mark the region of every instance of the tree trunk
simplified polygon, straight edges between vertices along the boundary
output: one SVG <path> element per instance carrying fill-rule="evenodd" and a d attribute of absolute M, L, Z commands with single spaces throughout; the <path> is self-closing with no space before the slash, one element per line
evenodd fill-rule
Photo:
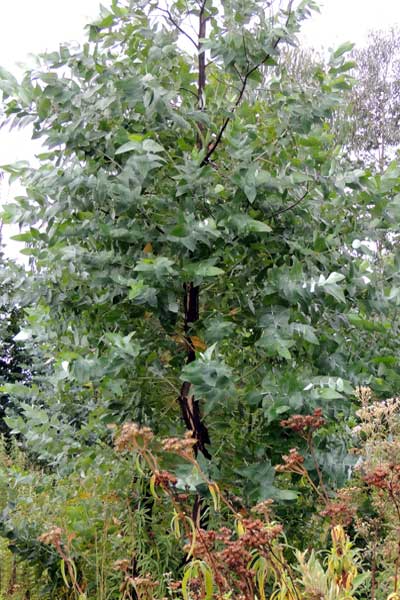
<path fill-rule="evenodd" d="M 192 384 L 186 381 L 182 384 L 178 401 L 180 405 L 183 419 L 186 425 L 187 429 L 191 431 L 196 441 L 195 452 L 201 451 L 206 458 L 211 459 L 211 456 L 205 445 L 210 444 L 210 440 L 208 430 L 202 420 L 199 400 L 196 400 L 192 391 Z M 187 354 L 186 360 L 187 364 L 195 360 L 195 350 L 191 338 L 193 324 L 199 320 L 199 306 L 200 286 L 195 286 L 193 282 L 184 283 L 184 293 L 183 297 L 184 313 L 184 333 L 186 342 Z M 198 58 L 198 86 L 197 93 L 199 110 L 204 110 L 204 92 L 206 81 L 205 53 L 202 49 L 201 40 L 205 38 L 207 18 L 205 14 L 206 4 L 207 0 L 203 0 L 200 10 L 199 17 L 198 47 L 199 51 Z M 203 139 L 204 125 L 198 122 L 198 131 L 196 144 L 198 149 L 202 151 L 203 145 Z"/>

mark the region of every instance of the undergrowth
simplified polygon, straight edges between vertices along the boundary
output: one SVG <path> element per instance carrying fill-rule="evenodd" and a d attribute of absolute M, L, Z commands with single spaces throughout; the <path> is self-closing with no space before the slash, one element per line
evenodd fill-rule
<path fill-rule="evenodd" d="M 87 457 L 65 476 L 56 476 L 51 471 L 35 467 L 23 451 L 2 439 L 0 449 L 1 540 L 0 545 L 0 598 L 6 600 L 151 600 L 357 600 L 399 600 L 400 579 L 400 400 L 376 401 L 367 387 L 357 391 L 361 405 L 352 435 L 357 463 L 353 476 L 345 488 L 334 491 L 325 484 L 315 453 L 314 438 L 323 428 L 325 419 L 320 408 L 309 415 L 295 415 L 281 422 L 282 427 L 296 433 L 305 443 L 307 454 L 294 447 L 275 468 L 285 482 L 308 490 L 308 502 L 315 506 L 310 523 L 305 524 L 303 543 L 293 545 L 291 534 L 280 517 L 280 507 L 268 499 L 249 507 L 225 485 L 211 479 L 195 456 L 195 441 L 189 434 L 182 438 L 158 438 L 149 428 L 126 422 L 121 428 L 112 427 L 112 444 L 104 444 L 95 468 L 82 469 Z M 183 484 L 179 477 L 183 467 L 191 472 L 193 485 Z"/>

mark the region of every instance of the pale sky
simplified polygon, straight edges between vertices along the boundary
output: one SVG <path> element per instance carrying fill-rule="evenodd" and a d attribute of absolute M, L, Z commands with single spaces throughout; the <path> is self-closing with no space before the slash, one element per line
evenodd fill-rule
<path fill-rule="evenodd" d="M 365 42 L 368 31 L 372 29 L 387 29 L 396 24 L 400 25 L 400 0 L 320 0 L 321 15 L 315 14 L 311 21 L 306 22 L 303 28 L 304 36 L 308 43 L 317 48 L 326 47 L 334 47 L 346 41 L 351 41 L 361 46 Z"/>
<path fill-rule="evenodd" d="M 29 64 L 29 54 L 50 50 L 57 49 L 60 42 L 71 41 L 83 42 L 85 38 L 84 25 L 98 16 L 100 0 L 14 0 L 2 2 L 0 26 L 0 65 L 16 74 L 17 70 L 16 63 Z M 346 41 L 352 41 L 359 45 L 364 44 L 369 29 L 385 29 L 395 24 L 400 24 L 400 0 L 325 0 L 321 1 L 321 13 L 305 24 L 301 38 L 305 43 L 318 49 L 337 46 Z M 2 129 L 0 133 L 0 164 L 26 159 L 30 161 L 39 150 L 38 144 L 33 144 L 30 140 L 29 131 L 8 133 Z M 6 202 L 17 192 L 3 183 L 0 195 L 1 202 Z M 8 242 L 9 253 L 15 256 L 19 245 L 15 242 Z M 107 6 L 109 0 L 103 0 L 103 4 Z"/>

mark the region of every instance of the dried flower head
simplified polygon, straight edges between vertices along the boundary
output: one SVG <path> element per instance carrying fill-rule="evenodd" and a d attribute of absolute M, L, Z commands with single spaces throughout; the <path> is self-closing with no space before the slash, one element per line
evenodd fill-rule
<path fill-rule="evenodd" d="M 156 471 L 154 474 L 154 481 L 155 485 L 160 486 L 164 488 L 168 488 L 170 485 L 175 486 L 177 482 L 177 477 L 175 476 L 171 473 L 168 471 L 164 470 L 162 471 Z"/>
<path fill-rule="evenodd" d="M 163 440 L 162 445 L 164 451 L 174 453 L 184 457 L 185 458 L 192 458 L 193 454 L 193 449 L 196 444 L 196 439 L 192 437 L 192 432 L 188 431 L 183 438 L 178 438 L 174 437 Z"/>
<path fill-rule="evenodd" d="M 139 450 L 146 449 L 153 438 L 155 436 L 149 427 L 141 427 L 134 423 L 128 422 L 123 425 L 121 430 L 114 443 L 117 452 Z"/>
<path fill-rule="evenodd" d="M 370 442 L 377 440 L 386 440 L 388 435 L 392 435 L 398 437 L 400 430 L 400 398 L 395 397 L 387 399 L 362 404 L 362 407 L 356 413 L 360 420 L 359 424 L 353 428 L 353 433 L 357 434 L 361 433 L 368 437 Z"/>
<path fill-rule="evenodd" d="M 145 591 L 149 591 L 149 588 L 154 588 L 158 586 L 159 582 L 158 581 L 154 581 L 151 576 L 149 572 L 146 575 L 141 577 L 139 576 L 130 578 L 130 582 L 136 589 L 139 588 L 144 588 Z"/>
<path fill-rule="evenodd" d="M 251 512 L 262 515 L 263 516 L 265 521 L 269 521 L 271 517 L 272 511 L 272 506 L 274 501 L 272 499 L 269 499 L 262 501 L 255 505 L 251 510 Z"/>
<path fill-rule="evenodd" d="M 115 561 L 113 564 L 113 569 L 117 571 L 121 571 L 126 573 L 130 568 L 131 566 L 131 562 L 127 559 L 122 559 Z"/>
<path fill-rule="evenodd" d="M 368 485 L 378 488 L 380 490 L 385 490 L 392 499 L 397 503 L 400 499 L 400 464 L 396 463 L 388 463 L 388 464 L 377 466 L 371 471 L 366 473 L 363 477 L 364 482 Z"/>
<path fill-rule="evenodd" d="M 365 386 L 359 386 L 355 391 L 355 393 L 362 405 L 365 406 L 369 405 L 371 401 L 372 397 L 372 391 L 369 387 Z"/>
<path fill-rule="evenodd" d="M 254 597 L 249 595 L 249 579 L 255 577 L 251 564 L 255 554 L 265 557 L 271 556 L 275 540 L 282 532 L 282 525 L 274 523 L 266 524 L 263 520 L 252 517 L 240 518 L 236 531 L 227 527 L 221 527 L 218 531 L 198 529 L 186 549 L 192 548 L 194 558 L 199 559 L 207 563 L 212 555 L 212 566 L 214 577 L 220 593 L 216 598 L 225 598 L 224 593 L 237 599 L 249 600 Z M 270 503 L 261 503 L 258 509 L 262 510 L 270 506 Z M 196 600 L 204 597 L 193 595 Z"/>
<path fill-rule="evenodd" d="M 301 414 L 292 415 L 289 419 L 283 420 L 280 423 L 282 427 L 288 428 L 302 435 L 307 435 L 322 427 L 326 422 L 322 414 L 322 409 L 317 407 L 312 415 L 299 415 Z"/>
<path fill-rule="evenodd" d="M 126 574 L 123 582 L 120 587 L 120 591 L 123 595 L 123 597 L 131 597 L 131 595 L 128 590 L 133 588 L 136 592 L 136 596 L 142 600 L 151 600 L 154 598 L 154 594 L 153 589 L 160 585 L 158 581 L 154 581 L 149 572 L 144 576 L 136 576 L 134 577 Z M 127 591 L 129 595 L 127 596 Z"/>
<path fill-rule="evenodd" d="M 169 583 L 169 587 L 171 591 L 176 591 L 180 590 L 182 585 L 181 581 L 172 581 Z"/>
<path fill-rule="evenodd" d="M 275 466 L 275 470 L 278 472 L 289 472 L 301 474 L 305 471 L 303 466 L 304 460 L 304 456 L 300 455 L 296 448 L 291 448 L 288 455 L 283 455 L 282 458 L 284 462 L 281 464 Z"/>
<path fill-rule="evenodd" d="M 364 475 L 363 478 L 366 484 L 381 489 L 388 489 L 389 485 L 389 469 L 382 466 L 378 466 L 372 471 Z"/>
<path fill-rule="evenodd" d="M 63 531 L 60 527 L 53 527 L 48 531 L 39 536 L 38 540 L 44 544 L 48 545 L 52 545 L 58 548 L 61 544 L 61 538 Z"/>
<path fill-rule="evenodd" d="M 352 521 L 354 517 L 356 510 L 354 507 L 342 500 L 338 500 L 327 503 L 326 507 L 320 514 L 325 517 L 329 518 L 332 526 L 342 525 L 344 527 L 349 525 Z"/>

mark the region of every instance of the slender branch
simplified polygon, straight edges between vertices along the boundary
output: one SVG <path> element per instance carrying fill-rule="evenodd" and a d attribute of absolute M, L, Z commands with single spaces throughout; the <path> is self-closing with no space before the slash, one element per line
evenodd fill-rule
<path fill-rule="evenodd" d="M 166 14 L 165 18 L 169 20 L 176 28 L 179 32 L 183 35 L 194 45 L 197 50 L 199 49 L 199 45 L 196 42 L 179 24 L 174 18 L 169 10 L 159 7 L 157 9 Z"/>
<path fill-rule="evenodd" d="M 196 93 L 189 89 L 184 87 L 180 87 L 179 90 L 179 91 L 183 90 L 181 91 L 187 91 L 185 92 L 192 94 L 197 100 L 197 95 Z"/>
<path fill-rule="evenodd" d="M 271 544 L 269 544 L 269 551 L 274 558 L 286 571 L 291 582 L 293 587 L 293 591 L 297 599 L 300 600 L 297 589 L 295 584 L 295 580 L 292 573 L 292 570 L 288 562 L 283 558 L 283 560 L 277 555 L 274 552 L 274 550 Z"/>
<path fill-rule="evenodd" d="M 301 203 L 307 196 L 309 192 L 308 186 L 304 194 L 295 202 L 290 205 L 275 212 L 270 215 L 268 215 L 268 218 L 272 218 L 289 211 L 291 210 Z"/>
<path fill-rule="evenodd" d="M 201 162 L 199 166 L 203 166 L 208 163 L 210 158 L 215 151 L 217 147 L 221 141 L 224 133 L 233 116 L 235 110 L 240 103 L 244 94 L 246 87 L 248 78 L 251 74 L 249 71 L 243 79 L 243 83 L 237 98 L 231 111 L 231 115 L 226 117 L 220 130 L 214 142 L 210 148 Z"/>
<path fill-rule="evenodd" d="M 241 82 L 243 83 L 243 77 L 239 70 L 236 66 L 237 65 L 234 65 L 234 69 L 236 72 Z M 234 87 L 237 89 L 235 85 Z"/>
<path fill-rule="evenodd" d="M 247 70 L 249 68 L 250 64 L 250 62 L 248 58 L 247 48 L 245 38 L 245 34 L 243 30 L 242 35 L 243 47 L 246 59 L 247 66 Z"/>
<path fill-rule="evenodd" d="M 138 210 L 144 219 L 150 230 L 152 225 L 152 224 L 144 210 L 140 208 L 138 208 Z M 154 226 L 157 231 L 161 234 L 164 235 L 165 233 L 165 231 L 157 224 L 154 225 Z"/>
<path fill-rule="evenodd" d="M 372 551 L 371 562 L 371 600 L 375 600 L 376 578 L 377 565 L 376 564 L 376 541 L 373 542 L 371 553 Z"/>
<path fill-rule="evenodd" d="M 232 119 L 236 109 L 240 104 L 246 89 L 248 80 L 252 74 L 256 71 L 271 58 L 271 53 L 267 53 L 262 61 L 258 63 L 251 68 L 247 70 L 246 74 L 242 78 L 242 86 L 234 104 L 231 110 L 231 114 L 226 117 L 220 129 L 214 142 L 199 165 L 203 166 L 208 163 L 210 158 L 217 148 L 221 141 L 224 133 L 228 125 Z M 285 23 L 288 24 L 291 14 L 292 6 L 294 0 L 290 0 L 288 7 L 288 15 Z M 271 47 L 275 50 L 282 39 L 280 35 L 275 41 Z M 245 47 L 245 51 L 247 54 L 247 50 Z"/>
<path fill-rule="evenodd" d="M 203 0 L 202 4 L 200 8 L 199 18 L 198 47 L 199 51 L 198 60 L 198 106 L 200 110 L 204 110 L 204 102 L 203 98 L 206 82 L 205 52 L 202 44 L 201 40 L 205 38 L 206 34 L 206 26 L 207 20 L 204 15 L 206 0 Z M 197 144 L 201 149 L 202 142 L 197 139 Z M 200 129 L 202 129 L 202 125 L 199 123 Z"/>
<path fill-rule="evenodd" d="M 191 18 L 191 9 L 190 9 L 188 4 L 188 0 L 185 0 L 186 10 L 187 15 L 190 28 L 196 36 L 197 34 L 197 32 L 195 28 L 192 23 Z M 198 5 L 199 7 L 199 3 L 197 3 Z"/>
<path fill-rule="evenodd" d="M 225 85 L 226 88 L 231 88 L 238 93 L 239 93 L 241 88 L 240 88 L 236 85 L 232 83 L 226 83 L 214 74 L 212 74 L 212 79 L 216 81 L 218 83 L 222 85 Z M 242 75 L 238 73 L 239 78 L 240 78 L 243 82 Z"/>

